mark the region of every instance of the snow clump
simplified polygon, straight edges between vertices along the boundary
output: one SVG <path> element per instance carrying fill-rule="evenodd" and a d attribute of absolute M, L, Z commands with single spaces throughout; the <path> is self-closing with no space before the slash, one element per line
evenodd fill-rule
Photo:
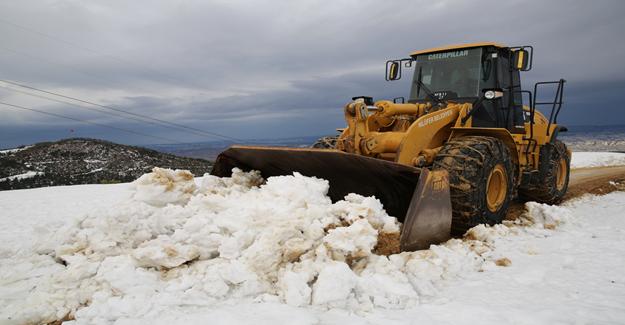
<path fill-rule="evenodd" d="M 189 171 L 183 170 L 172 170 L 155 167 L 151 173 L 145 174 L 138 179 L 133 183 L 135 187 L 136 191 L 134 196 L 136 200 L 142 202 L 155 206 L 164 206 L 168 204 L 186 204 L 193 194 L 196 188 L 193 176 Z"/>

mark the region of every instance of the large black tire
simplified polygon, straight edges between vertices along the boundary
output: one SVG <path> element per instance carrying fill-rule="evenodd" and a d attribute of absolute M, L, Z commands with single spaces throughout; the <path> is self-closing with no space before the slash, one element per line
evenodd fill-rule
<path fill-rule="evenodd" d="M 436 157 L 433 165 L 434 169 L 446 169 L 449 174 L 452 209 L 452 235 L 462 235 L 469 229 L 479 224 L 488 224 L 493 225 L 502 221 L 515 192 L 515 166 L 511 160 L 509 150 L 502 141 L 496 138 L 481 136 L 468 136 L 451 140 L 444 146 Z"/>
<path fill-rule="evenodd" d="M 537 182 L 527 187 L 523 187 L 519 188 L 519 195 L 521 199 L 527 201 L 531 200 L 543 203 L 552 204 L 560 203 L 567 191 L 568 187 L 570 172 L 570 159 L 566 145 L 562 142 L 557 140 L 552 143 L 548 143 L 542 146 L 540 150 L 539 169 L 540 176 Z"/>
<path fill-rule="evenodd" d="M 327 136 L 325 137 L 320 138 L 310 147 L 314 148 L 325 149 L 333 149 L 335 148 L 338 137 L 339 136 Z"/>

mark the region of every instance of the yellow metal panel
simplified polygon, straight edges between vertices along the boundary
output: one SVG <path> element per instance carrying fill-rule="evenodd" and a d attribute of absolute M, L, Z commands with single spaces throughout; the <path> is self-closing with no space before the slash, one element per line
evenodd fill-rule
<path fill-rule="evenodd" d="M 547 135 L 548 120 L 540 111 L 536 110 L 535 112 L 533 128 L 532 127 L 529 122 L 525 123 L 525 132 L 524 137 L 529 138 L 532 134 L 532 138 L 535 142 L 525 139 L 524 142 L 526 145 L 521 153 L 525 155 L 525 150 L 529 145 L 529 155 L 527 163 L 531 169 L 538 169 L 539 163 L 540 147 L 547 143 L 549 143 L 552 139 L 557 126 L 556 124 L 552 124 L 549 127 L 549 135 Z M 524 110 L 529 111 L 529 107 L 524 107 Z M 529 131 L 533 129 L 532 133 Z"/>
<path fill-rule="evenodd" d="M 399 146 L 405 135 L 405 132 L 394 132 L 389 131 L 385 132 L 370 132 L 366 135 L 363 147 L 359 149 L 368 155 L 378 153 L 392 153 L 396 152 Z"/>
<path fill-rule="evenodd" d="M 471 104 L 454 104 L 444 109 L 422 116 L 413 123 L 407 131 L 405 136 L 398 150 L 398 155 L 395 162 L 405 165 L 413 166 L 413 160 L 418 157 L 422 150 L 435 148 L 441 146 L 449 133 L 449 125 L 455 122 L 459 115 L 460 110 L 466 105 Z"/>
<path fill-rule="evenodd" d="M 504 45 L 499 43 L 491 42 L 477 42 L 479 43 L 458 44 L 439 47 L 422 50 L 416 51 L 409 55 L 414 56 L 422 54 L 438 52 L 460 49 L 475 47 L 490 46 L 494 46 L 500 48 L 507 47 Z"/>

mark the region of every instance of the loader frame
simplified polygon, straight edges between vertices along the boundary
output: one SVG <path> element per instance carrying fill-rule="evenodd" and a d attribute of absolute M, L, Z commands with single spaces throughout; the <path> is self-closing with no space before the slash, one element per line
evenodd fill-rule
<path fill-rule="evenodd" d="M 386 62 L 386 81 L 402 78 L 402 68 L 416 67 L 413 82 L 414 98 L 397 97 L 390 101 L 373 101 L 372 97 L 358 96 L 343 107 L 346 124 L 335 141 L 323 141 L 332 144 L 332 149 L 310 149 L 233 146 L 220 154 L 211 173 L 218 176 L 229 177 L 233 168 L 260 171 L 264 178 L 295 173 L 326 179 L 330 186 L 328 194 L 334 202 L 351 193 L 377 197 L 383 204 L 388 213 L 404 222 L 401 237 L 402 250 L 422 249 L 447 239 L 453 229 L 458 234 L 479 223 L 493 224 L 501 221 L 512 198 L 518 190 L 548 203 L 563 197 L 567 189 L 570 152 L 556 137 L 567 129 L 557 124 L 563 101 L 564 79 L 535 83 L 533 91 L 521 89 L 520 72 L 532 70 L 534 50 L 531 46 L 508 47 L 495 43 L 474 43 L 443 47 L 413 52 L 410 57 Z M 454 89 L 430 89 L 422 79 L 422 69 L 429 69 L 429 86 L 435 76 L 443 78 L 438 85 L 454 86 L 453 72 L 466 77 L 464 85 Z M 538 91 L 551 86 L 556 87 L 553 101 L 539 101 Z M 536 109 L 540 106 L 552 106 L 548 118 Z M 529 100 L 529 106 L 523 106 L 524 94 Z M 555 183 L 546 187 L 541 178 Z M 473 69 L 479 59 L 477 76 Z"/>

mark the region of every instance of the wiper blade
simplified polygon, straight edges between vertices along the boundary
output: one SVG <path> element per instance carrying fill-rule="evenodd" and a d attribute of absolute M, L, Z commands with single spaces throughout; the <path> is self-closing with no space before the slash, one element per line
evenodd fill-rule
<path fill-rule="evenodd" d="M 444 106 L 446 106 L 447 102 L 438 98 L 421 80 L 418 80 L 416 81 L 419 87 L 419 88 L 423 88 L 423 89 L 426 93 L 427 97 L 431 98 L 434 102 L 440 104 Z"/>
<path fill-rule="evenodd" d="M 446 101 L 440 99 L 436 96 L 433 93 L 422 81 L 422 70 L 420 67 L 418 77 L 415 83 L 417 83 L 417 97 L 418 97 L 421 87 L 426 93 L 427 97 L 431 98 L 434 102 L 438 104 L 443 104 L 441 105 L 446 106 Z"/>

